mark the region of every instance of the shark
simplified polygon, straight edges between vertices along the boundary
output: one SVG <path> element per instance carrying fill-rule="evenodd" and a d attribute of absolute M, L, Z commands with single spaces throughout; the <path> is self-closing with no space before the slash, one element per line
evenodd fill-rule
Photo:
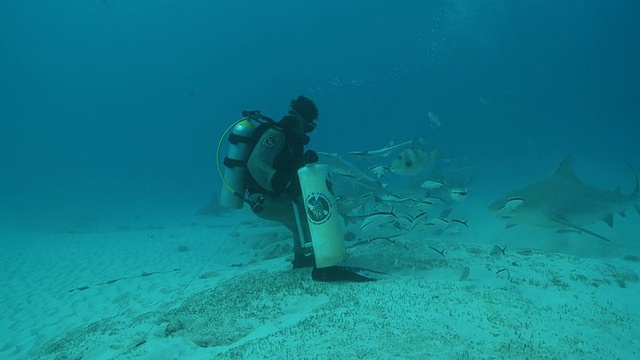
<path fill-rule="evenodd" d="M 375 193 L 388 193 L 383 184 L 379 181 L 370 177 L 356 166 L 345 160 L 339 155 L 335 153 L 317 152 L 320 158 L 320 162 L 328 165 L 331 172 L 346 178 L 358 185 L 373 191 Z"/>
<path fill-rule="evenodd" d="M 413 140 L 408 141 L 393 145 L 393 142 L 391 142 L 386 146 L 380 149 L 375 150 L 353 151 L 349 152 L 350 155 L 358 157 L 385 157 L 389 155 L 393 152 L 398 149 L 412 144 Z"/>
<path fill-rule="evenodd" d="M 410 148 L 405 149 L 398 154 L 389 167 L 389 170 L 394 173 L 401 176 L 413 176 L 425 172 L 433 171 L 436 164 L 436 160 L 442 158 L 442 152 L 439 146 L 430 151 L 423 149 L 420 142 L 416 139 L 414 139 Z"/>
<path fill-rule="evenodd" d="M 572 231 L 588 234 L 606 241 L 611 240 L 586 228 L 586 226 L 603 221 L 612 228 L 614 213 L 625 217 L 625 212 L 629 207 L 633 207 L 639 215 L 640 209 L 639 201 L 640 193 L 637 172 L 630 166 L 635 182 L 635 189 L 631 195 L 623 195 L 619 187 L 612 191 L 599 188 L 582 182 L 576 175 L 573 169 L 571 155 L 567 155 L 562 161 L 556 171 L 551 177 L 539 181 L 515 191 L 491 204 L 488 209 L 497 213 L 498 217 L 507 223 L 507 228 L 517 225 L 530 225 L 558 230 L 559 232 Z"/>

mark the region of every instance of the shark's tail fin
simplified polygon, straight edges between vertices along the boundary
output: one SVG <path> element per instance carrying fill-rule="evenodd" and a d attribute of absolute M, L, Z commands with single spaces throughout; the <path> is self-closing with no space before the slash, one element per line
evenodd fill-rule
<path fill-rule="evenodd" d="M 640 203 L 639 205 L 640 197 L 640 187 L 638 179 L 638 176 L 635 170 L 631 164 L 628 164 L 634 176 L 635 182 L 635 188 L 633 192 L 630 197 L 634 203 L 634 207 L 640 216 Z"/>

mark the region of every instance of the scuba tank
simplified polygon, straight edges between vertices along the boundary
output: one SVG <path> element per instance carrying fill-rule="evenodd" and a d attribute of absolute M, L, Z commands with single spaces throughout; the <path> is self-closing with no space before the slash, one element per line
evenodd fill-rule
<path fill-rule="evenodd" d="M 252 137 L 256 127 L 252 122 L 252 119 L 260 123 L 273 122 L 273 120 L 261 114 L 259 110 L 242 112 L 243 118 L 237 121 L 228 128 L 223 134 L 219 142 L 216 155 L 218 172 L 222 180 L 223 184 L 220 195 L 219 203 L 224 207 L 234 209 L 241 209 L 246 201 L 247 177 L 249 176 L 247 168 L 247 161 L 255 145 L 256 140 Z M 223 163 L 226 167 L 223 176 L 220 160 L 220 150 L 222 146 L 223 140 L 230 131 L 231 133 L 228 138 L 230 145 L 228 154 L 224 159 Z"/>
<path fill-rule="evenodd" d="M 244 204 L 244 200 L 246 189 L 246 182 L 247 172 L 246 163 L 250 155 L 251 149 L 250 144 L 255 127 L 251 122 L 249 118 L 243 118 L 234 124 L 231 133 L 228 138 L 230 145 L 228 155 L 224 158 L 225 172 L 222 176 L 223 186 L 221 190 L 219 202 L 223 207 L 234 209 L 241 209 Z M 218 168 L 220 166 L 218 157 Z"/>

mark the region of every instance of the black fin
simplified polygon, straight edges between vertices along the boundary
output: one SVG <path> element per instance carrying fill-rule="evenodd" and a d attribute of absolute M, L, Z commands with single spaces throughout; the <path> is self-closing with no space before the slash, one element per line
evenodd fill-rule
<path fill-rule="evenodd" d="M 329 266 L 331 267 L 321 268 L 314 267 L 312 271 L 312 279 L 316 281 L 335 282 L 345 281 L 350 282 L 363 282 L 376 281 L 376 279 L 371 278 L 361 275 L 356 272 L 359 268 L 355 268 L 336 266 Z"/>

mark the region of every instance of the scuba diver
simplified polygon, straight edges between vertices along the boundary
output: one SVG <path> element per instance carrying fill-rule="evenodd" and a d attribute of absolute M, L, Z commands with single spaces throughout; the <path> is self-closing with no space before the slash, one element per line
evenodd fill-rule
<path fill-rule="evenodd" d="M 245 122 L 240 121 L 235 125 L 234 132 L 230 137 L 231 144 L 244 142 L 248 144 L 245 148 L 239 150 L 233 160 L 231 154 L 225 160 L 225 164 L 231 171 L 231 176 L 223 176 L 225 184 L 230 192 L 223 187 L 220 203 L 229 207 L 242 208 L 243 202 L 249 205 L 254 214 L 263 219 L 281 223 L 292 233 L 294 258 L 292 262 L 293 268 L 313 267 L 312 278 L 319 281 L 371 281 L 374 280 L 356 272 L 361 269 L 339 266 L 316 267 L 316 260 L 313 253 L 306 254 L 305 243 L 312 240 L 303 200 L 298 170 L 309 164 L 315 164 L 318 160 L 317 152 L 304 149 L 310 141 L 308 134 L 315 130 L 318 116 L 318 109 L 312 100 L 302 95 L 291 101 L 289 111 L 277 122 L 263 115 L 258 111 L 244 111 Z M 255 120 L 262 123 L 255 129 L 249 120 Z M 243 176 L 234 177 L 234 166 L 237 174 L 241 174 L 240 170 L 247 170 Z M 245 140 L 232 140 L 233 135 L 240 135 Z M 237 183 L 234 190 L 226 181 Z M 238 204 L 230 206 L 224 202 Z M 246 158 L 246 163 L 241 162 Z"/>
<path fill-rule="evenodd" d="M 304 147 L 309 143 L 310 138 L 307 134 L 315 130 L 318 110 L 313 101 L 303 96 L 299 97 L 291 102 L 291 106 L 288 112 L 280 121 L 265 129 L 262 135 L 254 134 L 257 141 L 247 163 L 250 180 L 248 182 L 248 200 L 258 205 L 252 207 L 252 211 L 259 217 L 268 220 L 280 222 L 290 230 L 293 236 L 293 247 L 294 257 L 292 264 L 294 268 L 315 266 L 313 255 L 305 255 L 303 246 L 304 239 L 309 237 L 308 223 L 298 220 L 294 205 L 298 205 L 298 211 L 304 213 L 304 209 L 300 207 L 301 188 L 297 174 L 298 169 L 305 165 L 318 162 L 318 155 L 312 150 L 304 151 Z M 259 128 L 255 131 L 260 132 Z"/>

